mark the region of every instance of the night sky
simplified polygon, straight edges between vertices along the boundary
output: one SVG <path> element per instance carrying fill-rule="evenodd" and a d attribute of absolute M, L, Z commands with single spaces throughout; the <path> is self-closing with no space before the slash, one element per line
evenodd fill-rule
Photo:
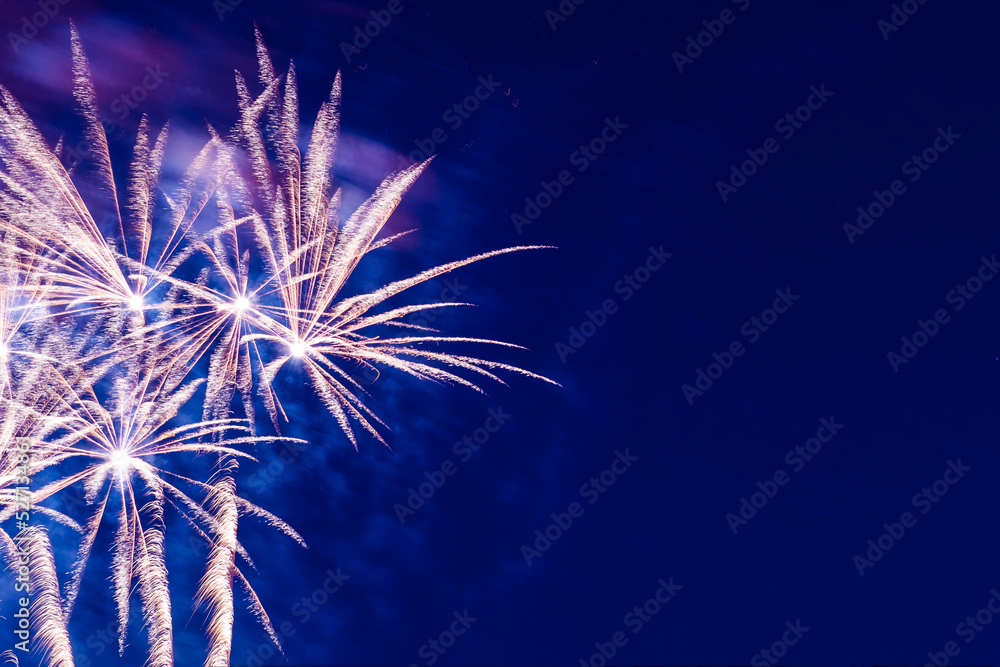
<path fill-rule="evenodd" d="M 295 60 L 304 137 L 338 70 L 343 75 L 342 140 L 335 173 L 349 210 L 410 160 L 438 156 L 399 206 L 386 229 L 419 231 L 364 260 L 344 293 L 354 294 L 448 261 L 511 245 L 556 246 L 489 259 L 433 280 L 392 302 L 467 300 L 478 307 L 433 311 L 424 318 L 447 334 L 509 340 L 527 351 L 454 346 L 552 378 L 560 387 L 508 373 L 483 396 L 465 388 L 421 382 L 391 371 L 367 378 L 368 403 L 389 426 L 389 449 L 367 436 L 354 448 L 295 371 L 275 382 L 290 419 L 282 433 L 310 440 L 308 448 L 261 447 L 237 476 L 241 494 L 287 520 L 310 545 L 305 550 L 261 521 L 241 521 L 240 536 L 257 568 L 243 567 L 284 641 L 282 656 L 238 599 L 232 665 L 443 664 L 997 664 L 1000 655 L 1000 561 L 996 536 L 1000 378 L 1000 227 L 997 222 L 1000 97 L 995 83 L 1000 5 L 985 0 L 797 3 L 785 0 L 619 3 L 602 0 L 283 2 L 216 0 L 109 3 L 68 0 L 34 33 L 24 27 L 39 3 L 0 1 L 2 78 L 51 141 L 80 135 L 70 92 L 69 18 L 76 22 L 91 62 L 121 181 L 142 112 L 174 129 L 168 161 L 179 166 L 208 138 L 207 123 L 227 133 L 237 118 L 234 68 L 256 82 L 253 24 L 258 24 L 280 72 Z M 106 544 L 98 544 L 70 629 L 78 667 L 143 664 L 146 645 L 137 597 L 125 658 L 116 656 Z M 177 666 L 203 663 L 204 615 L 191 608 L 206 553 L 176 513 L 167 528 Z M 55 531 L 64 572 L 75 548 L 71 534 Z M 5 618 L 14 611 L 8 585 L 0 591 Z"/>

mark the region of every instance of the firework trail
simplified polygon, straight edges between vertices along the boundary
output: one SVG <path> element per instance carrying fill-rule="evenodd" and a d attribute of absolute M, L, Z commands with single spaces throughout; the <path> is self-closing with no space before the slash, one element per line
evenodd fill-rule
<path fill-rule="evenodd" d="M 72 667 L 74 663 L 70 641 L 62 608 L 60 604 L 59 584 L 52 549 L 46 532 L 40 528 L 31 528 L 21 533 L 27 545 L 31 589 L 34 593 L 31 612 L 33 628 L 41 648 L 40 653 L 43 661 L 58 667 Z"/>
<path fill-rule="evenodd" d="M 171 274 L 190 254 L 177 250 L 208 197 L 197 190 L 197 176 L 211 161 L 210 144 L 194 160 L 174 197 L 164 196 L 170 212 L 159 234 L 167 238 L 159 252 L 151 255 L 152 221 L 167 132 L 164 126 L 151 146 L 151 133 L 145 117 L 141 121 L 128 180 L 125 215 L 121 209 L 106 134 L 100 119 L 90 68 L 77 31 L 71 28 L 74 95 L 85 125 L 85 134 L 98 191 L 105 195 L 95 210 L 108 213 L 113 221 L 113 245 L 103 233 L 56 151 L 49 148 L 35 125 L 8 91 L 0 86 L 0 157 L 4 164 L 0 176 L 0 229 L 4 232 L 6 248 L 26 264 L 21 271 L 43 270 L 48 287 L 45 305 L 66 314 L 101 314 L 124 308 L 140 314 L 156 288 L 170 281 Z"/>
<path fill-rule="evenodd" d="M 22 595 L 29 593 L 32 597 L 30 612 L 31 631 L 40 648 L 41 655 L 54 665 L 73 665 L 67 629 L 60 604 L 59 588 L 51 546 L 44 530 L 34 526 L 25 528 L 20 520 L 29 508 L 74 529 L 80 528 L 73 520 L 54 510 L 43 508 L 31 508 L 30 493 L 26 497 L 22 492 L 30 477 L 56 453 L 56 449 L 44 443 L 36 443 L 32 436 L 45 428 L 52 420 L 51 412 L 58 406 L 58 388 L 47 384 L 49 355 L 17 352 L 12 351 L 3 360 L 5 375 L 8 380 L 13 370 L 20 382 L 5 385 L 5 391 L 0 396 L 0 552 L 13 569 L 25 568 L 21 573 L 27 573 L 27 588 L 18 587 Z M 3 529 L 3 523 L 16 515 L 21 531 L 15 536 Z M 51 351 L 49 342 L 43 342 L 39 347 Z M 16 657 L 11 653 L 8 658 L 16 665 Z"/>

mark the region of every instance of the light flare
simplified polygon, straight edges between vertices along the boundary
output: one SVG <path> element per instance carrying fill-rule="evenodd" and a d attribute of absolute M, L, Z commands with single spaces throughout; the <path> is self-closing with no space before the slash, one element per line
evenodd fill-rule
<path fill-rule="evenodd" d="M 109 462 L 114 470 L 121 476 L 123 477 L 128 473 L 131 466 L 132 459 L 130 455 L 124 451 L 116 450 L 109 456 Z"/>

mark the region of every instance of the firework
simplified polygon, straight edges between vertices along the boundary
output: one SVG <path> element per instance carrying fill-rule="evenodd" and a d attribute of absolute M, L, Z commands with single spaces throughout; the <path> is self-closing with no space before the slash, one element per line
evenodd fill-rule
<path fill-rule="evenodd" d="M 253 175 L 246 182 L 234 171 L 226 181 L 233 184 L 234 200 L 245 206 L 247 222 L 266 268 L 267 279 L 253 296 L 276 295 L 275 300 L 255 302 L 247 321 L 254 332 L 242 338 L 244 343 L 267 342 L 274 352 L 261 371 L 262 392 L 276 428 L 281 407 L 269 387 L 279 370 L 292 360 L 299 362 L 310 383 L 352 443 L 357 446 L 352 420 L 380 442 L 384 442 L 374 423 L 385 426 L 356 395 L 364 390 L 343 367 L 352 364 L 389 367 L 422 379 L 455 383 L 481 391 L 476 384 L 453 371 L 463 370 L 500 383 L 504 382 L 490 370 L 500 369 L 552 382 L 518 367 L 482 359 L 426 350 L 424 344 L 467 342 L 513 347 L 517 345 L 487 339 L 433 335 L 386 337 L 365 333 L 377 326 L 432 330 L 400 321 L 405 315 L 425 309 L 467 305 L 459 303 L 408 305 L 377 314 L 368 313 L 389 298 L 426 281 L 472 263 L 504 253 L 540 248 L 535 246 L 505 248 L 434 267 L 371 292 L 344 298 L 341 290 L 363 257 L 404 235 L 377 238 L 406 191 L 429 165 L 429 160 L 386 178 L 373 195 L 340 225 L 341 192 L 333 187 L 332 168 L 338 141 L 341 80 L 338 72 L 329 97 L 318 112 L 304 159 L 300 158 L 297 95 L 294 63 L 283 82 L 277 76 L 259 30 L 256 34 L 260 82 L 265 90 L 258 98 L 251 97 L 246 80 L 237 72 L 237 91 L 241 116 L 233 136 L 246 151 Z M 273 166 L 268 157 L 268 148 L 276 155 Z M 235 297 L 247 299 L 245 289 Z"/>
<path fill-rule="evenodd" d="M 0 551 L 19 572 L 19 591 L 30 591 L 34 598 L 31 609 L 32 631 L 43 657 L 49 656 L 50 665 L 72 665 L 68 634 L 62 610 L 52 551 L 45 531 L 23 522 L 31 510 L 32 500 L 29 488 L 30 478 L 57 453 L 57 449 L 47 443 L 35 443 L 33 436 L 53 423 L 52 412 L 59 406 L 59 388 L 50 386 L 45 379 L 50 376 L 49 355 L 19 352 L 10 349 L 3 360 L 5 376 L 8 380 L 13 372 L 21 382 L 4 384 L 5 391 L 0 396 Z M 59 512 L 48 508 L 32 508 L 37 512 L 75 529 L 80 528 L 73 520 Z M 15 536 L 3 529 L 3 524 L 16 516 L 19 532 Z M 39 347 L 51 351 L 49 341 L 42 340 Z M 17 660 L 11 653 L 10 659 L 16 666 Z"/>
<path fill-rule="evenodd" d="M 89 65 L 76 29 L 71 30 L 74 94 L 83 119 L 97 192 L 105 195 L 89 207 L 69 172 L 59 160 L 59 149 L 50 149 L 36 127 L 11 94 L 0 86 L 0 158 L 4 162 L 0 177 L 0 225 L 6 250 L 17 258 L 22 273 L 43 272 L 47 287 L 44 306 L 63 315 L 105 314 L 124 309 L 139 314 L 152 303 L 154 290 L 172 282 L 171 274 L 190 254 L 180 245 L 209 196 L 198 189 L 200 174 L 210 168 L 212 142 L 196 157 L 181 182 L 181 189 L 171 196 L 162 195 L 169 211 L 157 230 L 164 240 L 157 252 L 151 252 L 156 191 L 168 132 L 165 126 L 151 145 L 151 131 L 144 116 L 141 122 L 130 168 L 124 214 L 119 202 L 106 134 L 101 121 Z M 90 211 L 92 207 L 111 217 L 113 229 L 108 239 Z"/>
<path fill-rule="evenodd" d="M 33 494 L 38 504 L 75 484 L 82 484 L 93 510 L 86 523 L 71 580 L 66 593 L 65 614 L 68 619 L 80 587 L 81 578 L 100 525 L 113 497 L 117 502 L 118 524 L 114 542 L 113 580 L 118 611 L 120 651 L 124 646 L 132 580 L 136 577 L 149 631 L 151 647 L 150 665 L 172 665 L 170 605 L 164 556 L 163 511 L 169 505 L 177 509 L 200 535 L 213 542 L 211 534 L 220 532 L 212 515 L 180 487 L 193 487 L 203 496 L 212 490 L 209 485 L 162 468 L 149 460 L 184 452 L 253 458 L 234 448 L 238 445 L 272 442 L 288 438 L 228 435 L 250 429 L 239 420 L 232 419 L 196 422 L 173 428 L 165 427 L 205 380 L 199 378 L 177 387 L 171 362 L 158 356 L 138 373 L 116 379 L 111 405 L 103 406 L 91 387 L 69 388 L 64 410 L 48 437 L 55 445 L 55 451 L 39 469 L 56 467 L 78 458 L 90 463 L 80 471 L 63 475 Z M 240 498 L 233 499 L 240 514 L 264 516 L 295 539 L 302 541 L 290 527 L 260 508 Z M 256 602 L 255 611 L 271 630 L 266 615 Z M 213 443 L 204 443 L 205 437 L 225 433 Z"/>
<path fill-rule="evenodd" d="M 380 236 L 390 216 L 430 160 L 388 176 L 366 202 L 341 222 L 341 195 L 332 175 L 339 134 L 340 74 L 314 120 L 307 149 L 300 156 L 297 90 L 294 65 L 278 77 L 259 31 L 256 36 L 261 94 L 255 97 L 239 72 L 236 81 L 239 121 L 227 137 L 209 126 L 207 141 L 170 194 L 160 187 L 168 128 L 154 133 L 142 117 L 123 194 L 119 195 L 88 62 L 77 30 L 71 29 L 73 89 L 90 147 L 92 200 L 80 193 L 76 169 L 61 165 L 61 140 L 52 149 L 10 92 L 0 89 L 0 524 L 16 513 L 17 438 L 32 439 L 31 474 L 45 481 L 30 493 L 36 513 L 72 528 L 79 537 L 67 581 L 61 582 L 47 533 L 40 526 L 27 529 L 33 545 L 27 552 L 35 600 L 31 609 L 43 658 L 57 665 L 72 665 L 67 628 L 101 526 L 113 522 L 111 581 L 118 622 L 119 653 L 124 653 L 132 594 L 137 591 L 149 640 L 149 665 L 173 665 L 173 628 L 166 560 L 165 512 L 173 508 L 211 548 L 194 602 L 207 613 L 208 666 L 229 664 L 235 614 L 234 583 L 246 591 L 250 610 L 281 647 L 270 620 L 238 563 L 253 564 L 237 536 L 241 518 L 258 517 L 304 546 L 302 539 L 287 523 L 237 494 L 238 460 L 256 461 L 247 449 L 286 440 L 279 432 L 287 416 L 272 383 L 289 364 L 299 368 L 347 438 L 357 448 L 357 427 L 382 444 L 385 425 L 359 397 L 365 391 L 349 372 L 359 366 L 393 369 L 420 379 L 462 385 L 481 392 L 480 380 L 503 382 L 498 370 L 553 382 L 513 365 L 428 349 L 428 345 L 471 343 L 517 348 L 512 344 L 484 338 L 444 336 L 437 330 L 402 321 L 405 316 L 425 309 L 471 305 L 460 303 L 424 303 L 379 310 L 387 300 L 423 282 L 487 258 L 542 246 L 505 248 L 442 264 L 368 293 L 345 295 L 344 286 L 364 257 L 403 235 Z M 177 457 L 208 455 L 215 466 L 206 482 L 174 468 Z M 81 489 L 87 512 L 81 521 L 60 511 L 62 494 Z M 259 398 L 278 434 L 258 435 L 255 429 L 255 404 Z M 0 529 L 0 544 L 9 559 L 17 559 L 15 540 Z M 200 398 L 201 420 L 186 420 L 182 411 Z M 242 400 L 243 417 L 231 416 L 236 395 Z"/>

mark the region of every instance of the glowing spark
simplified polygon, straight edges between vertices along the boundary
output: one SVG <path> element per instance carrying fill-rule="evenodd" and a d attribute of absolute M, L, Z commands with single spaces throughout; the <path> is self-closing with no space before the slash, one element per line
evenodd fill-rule
<path fill-rule="evenodd" d="M 131 464 L 131 458 L 125 451 L 117 450 L 110 456 L 110 462 L 115 471 L 121 475 L 127 473 Z"/>
<path fill-rule="evenodd" d="M 133 294 L 128 301 L 128 305 L 130 309 L 134 311 L 138 311 L 142 310 L 144 303 L 142 296 L 138 294 Z"/>
<path fill-rule="evenodd" d="M 242 314 L 245 311 L 250 307 L 250 301 L 246 297 L 240 296 L 242 297 L 237 298 L 234 304 L 234 308 L 237 312 Z"/>
<path fill-rule="evenodd" d="M 297 358 L 301 358 L 305 356 L 307 349 L 306 344 L 300 340 L 297 340 L 289 344 L 289 352 L 291 356 Z"/>

